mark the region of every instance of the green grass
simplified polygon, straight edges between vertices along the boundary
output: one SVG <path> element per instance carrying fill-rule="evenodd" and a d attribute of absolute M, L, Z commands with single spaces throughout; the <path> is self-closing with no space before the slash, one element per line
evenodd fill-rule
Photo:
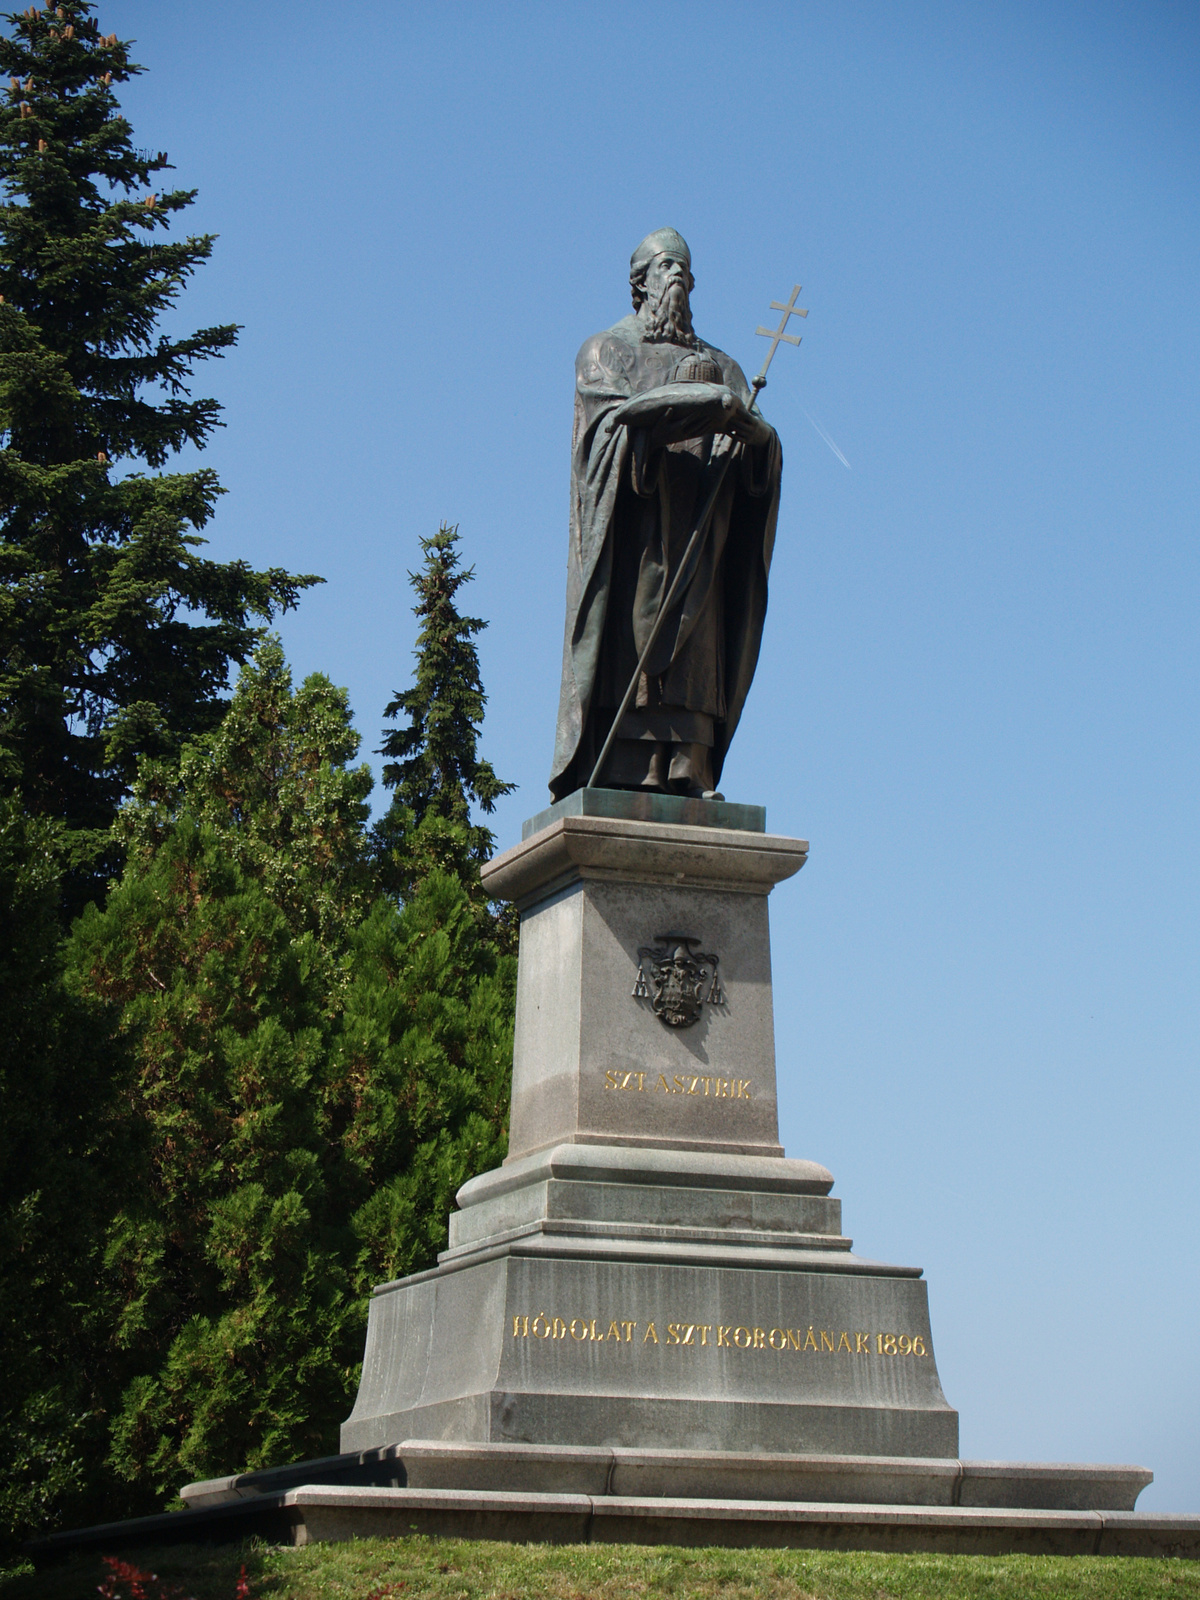
<path fill-rule="evenodd" d="M 1088 1557 L 980 1557 L 719 1549 L 691 1550 L 612 1545 L 554 1546 L 462 1541 L 416 1537 L 291 1548 L 251 1542 L 240 1548 L 182 1547 L 130 1553 L 131 1563 L 159 1580 L 144 1587 L 144 1599 L 235 1600 L 243 1565 L 251 1600 L 482 1600 L 768 1600 L 1019 1600 L 1200 1599 L 1200 1563 Z M 92 1555 L 36 1572 L 28 1569 L 0 1575 L 0 1600 L 94 1600 L 109 1571 Z M 111 1590 L 115 1600 L 133 1600 L 127 1583 Z"/>

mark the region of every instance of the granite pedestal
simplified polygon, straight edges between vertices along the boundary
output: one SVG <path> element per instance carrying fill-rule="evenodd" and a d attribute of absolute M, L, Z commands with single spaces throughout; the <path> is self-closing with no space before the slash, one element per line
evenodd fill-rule
<path fill-rule="evenodd" d="M 484 869 L 488 892 L 518 904 L 521 921 L 510 1153 L 502 1168 L 464 1185 L 438 1267 L 374 1291 L 360 1394 L 342 1432 L 342 1450 L 355 1453 L 414 1438 L 482 1443 L 955 1459 L 958 1417 L 941 1392 L 920 1269 L 867 1261 L 853 1253 L 825 1167 L 784 1157 L 778 1138 L 767 894 L 805 864 L 805 843 L 766 834 L 761 809 L 584 790 L 536 820 L 521 843 Z"/>

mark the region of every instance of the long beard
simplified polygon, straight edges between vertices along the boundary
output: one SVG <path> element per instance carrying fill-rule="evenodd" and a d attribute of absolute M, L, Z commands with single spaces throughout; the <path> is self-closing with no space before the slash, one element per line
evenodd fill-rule
<path fill-rule="evenodd" d="M 648 342 L 670 342 L 694 348 L 698 344 L 693 331 L 688 292 L 682 283 L 668 283 L 657 302 L 648 296 L 644 307 L 643 338 Z"/>

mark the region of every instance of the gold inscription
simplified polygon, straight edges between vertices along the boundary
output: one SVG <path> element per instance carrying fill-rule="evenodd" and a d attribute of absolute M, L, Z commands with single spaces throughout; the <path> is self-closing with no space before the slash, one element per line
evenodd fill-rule
<path fill-rule="evenodd" d="M 644 1090 L 646 1073 L 642 1072 L 625 1072 L 609 1070 L 605 1074 L 605 1090 L 634 1090 L 639 1092 Z"/>
<path fill-rule="evenodd" d="M 667 1348 L 709 1348 L 822 1354 L 883 1358 L 924 1357 L 929 1353 L 923 1336 L 881 1331 L 818 1329 L 809 1324 L 808 1329 L 710 1324 L 682 1321 L 664 1322 L 664 1336 L 661 1342 L 655 1320 L 647 1323 L 639 1343 L 663 1344 Z M 534 1315 L 518 1314 L 511 1317 L 513 1339 L 537 1339 L 585 1343 L 632 1344 L 640 1322 L 632 1319 L 611 1319 L 604 1330 L 604 1317 L 574 1317 L 569 1321 L 541 1310 Z"/>
<path fill-rule="evenodd" d="M 605 1091 L 655 1092 L 690 1095 L 725 1100 L 752 1099 L 752 1081 L 708 1075 L 674 1074 L 670 1076 L 660 1073 L 656 1082 L 648 1083 L 649 1074 L 643 1071 L 625 1071 L 613 1069 L 605 1071 Z"/>

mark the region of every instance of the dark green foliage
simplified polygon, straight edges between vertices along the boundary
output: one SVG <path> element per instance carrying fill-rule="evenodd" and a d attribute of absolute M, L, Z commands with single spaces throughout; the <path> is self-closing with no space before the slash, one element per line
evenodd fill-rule
<path fill-rule="evenodd" d="M 407 716 L 407 726 L 386 732 L 380 753 L 389 758 L 383 770 L 383 783 L 394 791 L 392 804 L 376 829 L 376 843 L 386 883 L 404 899 L 426 871 L 436 866 L 452 872 L 470 886 L 476 906 L 486 909 L 477 874 L 493 849 L 491 830 L 471 820 L 472 804 L 490 815 L 497 800 L 515 787 L 498 779 L 490 763 L 478 757 L 477 742 L 486 703 L 474 639 L 487 625 L 482 619 L 460 616 L 455 603 L 458 590 L 475 576 L 473 570 L 459 567 L 458 528 L 442 524 L 437 535 L 420 541 L 425 560 L 420 572 L 408 574 L 419 599 L 414 611 L 421 624 L 416 642 L 417 672 L 412 688 L 395 694 L 385 711 L 385 717 Z M 496 925 L 508 939 L 507 922 Z"/>
<path fill-rule="evenodd" d="M 112 1504 L 112 1481 L 105 1475 L 106 1408 L 113 1370 L 104 1358 L 111 1307 L 103 1268 L 104 1219 L 119 1204 L 128 1155 L 120 1117 L 121 1059 L 99 1016 L 65 986 L 58 919 L 59 870 L 54 826 L 24 815 L 11 797 L 0 802 L 0 1208 L 0 1548 L 30 1527 L 44 1527 L 58 1520 L 85 1520 Z"/>
<path fill-rule="evenodd" d="M 59 6 L 7 15 L 12 35 L 0 38 L 0 72 L 12 75 L 0 103 L 0 361 L 0 782 L 18 789 L 28 809 L 64 821 L 75 870 L 68 899 L 75 905 L 101 893 L 105 874 L 117 860 L 106 834 L 143 754 L 170 754 L 221 720 L 229 665 L 245 661 L 261 632 L 255 621 L 290 607 L 312 578 L 207 560 L 196 553 L 220 489 L 211 470 L 154 476 L 114 469 L 120 461 L 157 468 L 186 445 L 201 447 L 219 421 L 217 401 L 192 398 L 188 386 L 195 362 L 219 355 L 237 339 L 233 324 L 173 339 L 156 330 L 192 273 L 212 253 L 212 236 L 165 240 L 171 218 L 192 204 L 194 190 L 153 191 L 155 177 L 169 169 L 168 157 L 137 151 L 111 86 L 140 71 L 115 35 L 100 36 L 90 0 L 64 0 Z"/>
<path fill-rule="evenodd" d="M 398 915 L 391 901 L 380 901 L 358 934 L 339 1040 L 339 1072 L 356 1112 L 346 1131 L 347 1155 L 363 1172 L 377 1175 L 352 1219 L 358 1243 L 356 1281 L 360 1288 L 433 1265 L 447 1242 L 447 1219 L 456 1190 L 472 1176 L 499 1165 L 506 1153 L 515 1002 L 515 957 L 500 952 L 480 922 L 466 886 L 451 873 L 430 870 Z"/>
<path fill-rule="evenodd" d="M 118 1338 L 139 1376 L 129 1385 L 114 1431 L 113 1458 L 121 1473 L 165 1493 L 221 1464 L 320 1453 L 341 1397 L 359 1318 L 345 1262 L 351 1241 L 330 1186 L 337 1178 L 328 1081 L 331 1043 L 353 928 L 361 912 L 361 838 L 370 773 L 346 766 L 356 747 L 342 694 L 317 677 L 294 694 L 278 647 L 270 644 L 244 674 L 218 732 L 185 748 L 178 770 L 151 766 L 123 820 L 128 840 L 128 864 L 102 915 L 93 909 L 76 926 L 73 955 L 88 989 L 111 1005 L 134 1057 L 138 1094 L 131 1112 L 149 1131 L 144 1182 L 110 1229 L 109 1267 L 120 1287 Z"/>
<path fill-rule="evenodd" d="M 72 956 L 86 991 L 109 1004 L 134 1059 L 136 1094 L 130 1113 L 144 1131 L 145 1162 L 134 1200 L 122 1207 L 110 1231 L 108 1266 L 121 1301 L 116 1339 L 137 1376 L 127 1387 L 113 1429 L 112 1464 L 128 1481 L 167 1495 L 189 1478 L 332 1451 L 356 1384 L 370 1284 L 429 1263 L 445 1240 L 445 1217 L 457 1186 L 504 1155 L 514 966 L 486 937 L 462 880 L 435 869 L 424 876 L 403 908 L 372 896 L 365 804 L 370 773 L 350 766 L 357 747 L 343 693 L 316 676 L 293 692 L 279 646 L 268 642 L 244 671 L 222 727 L 185 747 L 179 766 L 148 765 L 124 816 L 129 861 L 102 914 L 93 908 L 75 928 Z"/>

